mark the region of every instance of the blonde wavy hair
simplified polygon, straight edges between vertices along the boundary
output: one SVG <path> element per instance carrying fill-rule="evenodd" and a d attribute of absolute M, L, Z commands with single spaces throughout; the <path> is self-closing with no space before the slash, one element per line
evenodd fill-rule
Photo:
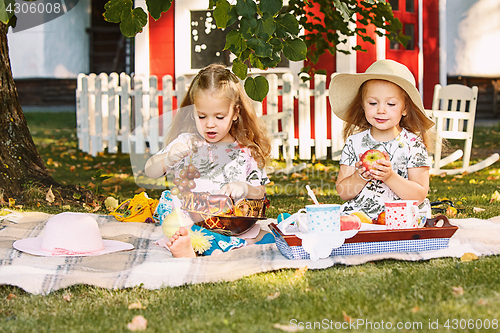
<path fill-rule="evenodd" d="M 419 111 L 417 106 L 413 103 L 411 99 L 404 89 L 401 89 L 405 97 L 405 104 L 407 112 L 407 115 L 402 117 L 399 124 L 403 128 L 404 128 L 420 137 L 428 152 L 433 153 L 435 146 L 435 131 L 432 129 L 426 129 L 424 123 L 425 125 L 426 116 Z M 362 84 L 355 98 L 349 107 L 342 132 L 344 141 L 346 141 L 349 136 L 371 128 L 372 126 L 366 119 L 363 107 L 363 102 L 366 92 L 366 82 L 371 81 L 369 80 Z"/>
<path fill-rule="evenodd" d="M 264 168 L 270 159 L 271 143 L 264 126 L 254 109 L 251 102 L 240 83 L 237 76 L 221 64 L 212 64 L 199 71 L 192 81 L 186 94 L 180 105 L 180 108 L 174 117 L 168 134 L 165 139 L 165 147 L 182 133 L 198 133 L 196 127 L 194 104 L 197 96 L 202 92 L 207 93 L 215 98 L 227 98 L 234 107 L 234 112 L 238 112 L 238 117 L 232 124 L 229 133 L 241 146 L 250 148 L 252 157 L 257 161 L 259 167 Z"/>

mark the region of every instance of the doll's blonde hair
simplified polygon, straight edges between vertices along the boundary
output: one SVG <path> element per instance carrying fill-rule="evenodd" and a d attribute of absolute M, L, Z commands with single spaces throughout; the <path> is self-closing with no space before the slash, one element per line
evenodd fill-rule
<path fill-rule="evenodd" d="M 271 143 L 264 126 L 255 111 L 250 100 L 244 91 L 236 75 L 234 74 L 223 65 L 219 64 L 212 64 L 200 70 L 193 79 L 185 96 L 180 105 L 181 107 L 173 119 L 170 131 L 166 136 L 165 145 L 167 145 L 184 132 L 197 133 L 196 126 L 194 109 L 189 107 L 195 103 L 196 98 L 201 92 L 207 93 L 215 98 L 227 98 L 230 103 L 234 105 L 234 112 L 238 114 L 238 118 L 232 123 L 229 133 L 241 146 L 247 147 L 251 150 L 252 156 L 257 162 L 262 169 L 270 159 Z"/>

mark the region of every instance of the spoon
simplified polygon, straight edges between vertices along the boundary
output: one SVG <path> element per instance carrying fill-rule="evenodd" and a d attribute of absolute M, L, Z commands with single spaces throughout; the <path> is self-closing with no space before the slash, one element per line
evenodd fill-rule
<path fill-rule="evenodd" d="M 309 185 L 306 185 L 307 192 L 310 197 L 313 201 L 315 205 L 319 205 L 319 203 L 314 193 L 310 187 Z"/>

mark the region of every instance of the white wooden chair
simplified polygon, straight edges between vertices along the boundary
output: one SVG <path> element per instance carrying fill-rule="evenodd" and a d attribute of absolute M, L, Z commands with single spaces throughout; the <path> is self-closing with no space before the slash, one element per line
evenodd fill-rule
<path fill-rule="evenodd" d="M 427 110 L 428 115 L 436 122 L 436 146 L 433 158 L 433 163 L 430 172 L 433 175 L 446 174 L 451 175 L 466 172 L 470 173 L 475 172 L 489 166 L 497 161 L 500 156 L 496 153 L 490 156 L 486 159 L 474 165 L 469 165 L 470 161 L 478 91 L 477 85 L 471 88 L 466 86 L 454 84 L 443 87 L 439 84 L 435 86 L 433 99 L 432 110 Z M 458 150 L 442 159 L 442 143 L 443 139 L 453 139 L 464 140 L 464 150 Z M 444 166 L 457 160 L 463 156 L 463 163 L 461 168 L 449 169 L 443 169 Z"/>

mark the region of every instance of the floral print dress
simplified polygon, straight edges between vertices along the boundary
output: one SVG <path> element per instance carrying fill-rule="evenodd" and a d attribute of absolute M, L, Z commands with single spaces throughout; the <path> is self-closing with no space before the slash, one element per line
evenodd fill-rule
<path fill-rule="evenodd" d="M 165 153 L 170 150 L 173 144 L 180 142 L 184 143 L 189 147 L 196 146 L 192 155 L 185 158 L 175 165 L 175 176 L 177 177 L 180 171 L 190 163 L 194 164 L 200 173 L 201 177 L 195 180 L 196 184 L 195 192 L 206 192 L 215 193 L 219 190 L 226 184 L 237 181 L 242 181 L 254 186 L 266 185 L 269 181 L 268 177 L 264 169 L 258 167 L 257 163 L 251 155 L 250 149 L 242 147 L 236 142 L 230 143 L 209 143 L 204 140 L 193 140 L 193 134 L 184 133 L 159 152 L 157 154 Z"/>
<path fill-rule="evenodd" d="M 388 153 L 392 164 L 392 168 L 402 177 L 408 179 L 408 169 L 419 167 L 430 167 L 428 155 L 426 148 L 421 139 L 416 135 L 403 128 L 399 135 L 392 140 L 385 142 L 378 141 L 372 137 L 369 129 L 351 136 L 347 139 L 342 152 L 340 163 L 346 165 L 354 167 L 355 163 L 359 161 L 359 155 L 370 149 L 376 149 L 380 151 Z M 356 197 L 344 203 L 341 209 L 344 214 L 349 214 L 355 211 L 363 211 L 371 218 L 377 218 L 378 214 L 385 210 L 384 202 L 387 201 L 400 199 L 389 187 L 379 180 L 370 180 Z"/>
<path fill-rule="evenodd" d="M 166 147 L 156 154 L 161 154 L 169 151 L 174 144 L 181 142 L 185 144 L 193 150 L 193 154 L 183 159 L 176 164 L 173 169 L 176 178 L 180 171 L 192 162 L 200 173 L 200 178 L 194 179 L 196 186 L 192 192 L 209 192 L 213 194 L 217 193 L 225 184 L 237 181 L 241 181 L 253 186 L 267 185 L 270 181 L 264 169 L 258 167 L 257 163 L 251 155 L 250 149 L 241 147 L 236 141 L 232 143 L 209 143 L 202 139 L 198 141 L 192 134 L 184 133 L 174 140 Z M 210 255 L 213 251 L 218 249 L 224 252 L 247 245 L 245 240 L 237 237 L 222 235 L 192 224 L 191 231 L 200 231 L 206 236 L 210 243 L 210 248 L 204 251 L 202 255 Z M 175 207 L 180 207 L 180 201 L 176 196 L 172 196 L 169 190 L 165 190 L 162 194 L 153 217 L 160 225 Z"/>

